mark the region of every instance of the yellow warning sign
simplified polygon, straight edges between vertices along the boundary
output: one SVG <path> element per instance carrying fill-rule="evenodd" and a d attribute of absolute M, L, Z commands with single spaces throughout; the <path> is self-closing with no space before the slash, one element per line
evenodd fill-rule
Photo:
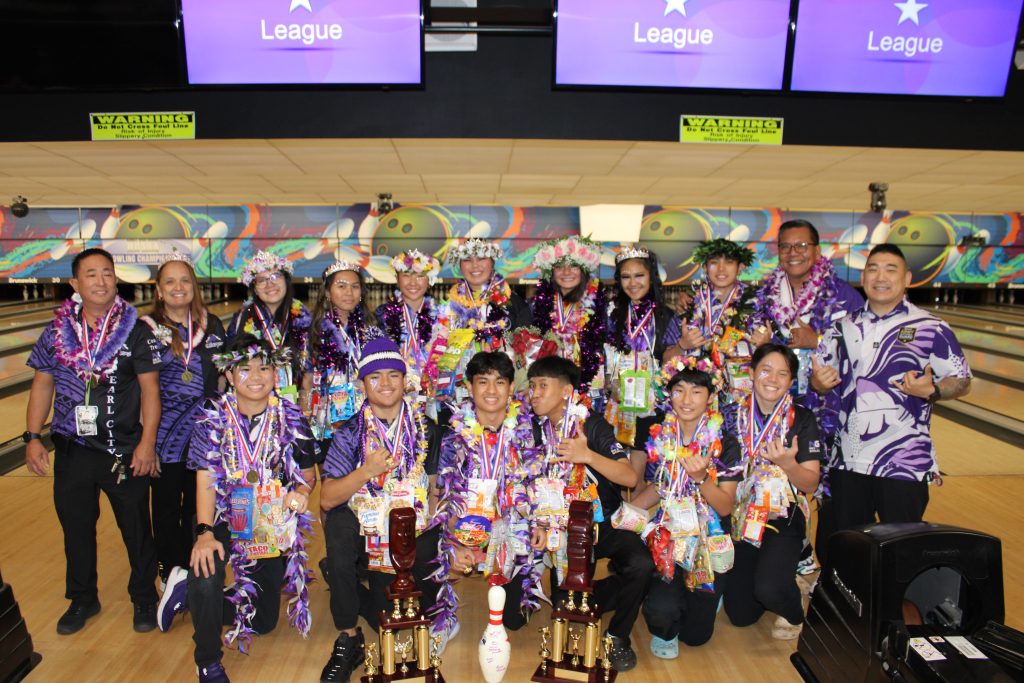
<path fill-rule="evenodd" d="M 723 143 L 781 145 L 783 140 L 783 118 L 753 117 L 730 117 L 699 115 L 681 115 L 680 120 L 680 142 L 691 143 Z"/>
<path fill-rule="evenodd" d="M 195 139 L 195 112 L 127 112 L 123 113 L 89 113 L 92 140 L 150 140 Z"/>

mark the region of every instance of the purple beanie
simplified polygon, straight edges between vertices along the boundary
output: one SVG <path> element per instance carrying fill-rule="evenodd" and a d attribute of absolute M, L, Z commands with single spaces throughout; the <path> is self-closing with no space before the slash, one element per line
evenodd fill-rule
<path fill-rule="evenodd" d="M 389 337 L 380 337 L 367 342 L 363 347 L 359 364 L 358 378 L 361 380 L 373 372 L 384 370 L 396 370 L 406 374 L 407 367 L 397 345 Z"/>

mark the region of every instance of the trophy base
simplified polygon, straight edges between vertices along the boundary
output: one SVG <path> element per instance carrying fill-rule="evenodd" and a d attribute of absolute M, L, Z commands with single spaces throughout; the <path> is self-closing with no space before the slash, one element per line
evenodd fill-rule
<path fill-rule="evenodd" d="M 359 679 L 360 683 L 391 683 L 400 681 L 404 683 L 446 683 L 442 674 L 431 669 L 427 671 L 411 670 L 405 674 L 399 672 L 389 675 L 378 673 L 372 676 L 364 675 Z"/>
<path fill-rule="evenodd" d="M 543 660 L 530 680 L 540 683 L 611 683 L 615 681 L 618 672 L 611 668 L 607 672 L 598 666 L 588 668 L 582 665 L 574 667 L 568 660 L 561 662 L 554 662 L 550 660 Z"/>

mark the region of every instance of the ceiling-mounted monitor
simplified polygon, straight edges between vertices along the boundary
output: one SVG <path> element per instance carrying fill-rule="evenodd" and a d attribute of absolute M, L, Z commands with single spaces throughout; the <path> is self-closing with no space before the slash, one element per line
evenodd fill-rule
<path fill-rule="evenodd" d="M 560 85 L 587 86 L 664 87 L 751 89 L 777 89 L 782 88 L 791 0 L 558 0 L 556 14 L 555 84 Z"/>
<path fill-rule="evenodd" d="M 421 0 L 181 0 L 189 84 L 300 84 L 413 85 L 422 83 L 422 33 Z"/>
<path fill-rule="evenodd" d="M 1013 58 L 1023 0 L 818 0 L 799 0 L 791 89 L 800 91 L 976 97 L 1003 97 Z"/>

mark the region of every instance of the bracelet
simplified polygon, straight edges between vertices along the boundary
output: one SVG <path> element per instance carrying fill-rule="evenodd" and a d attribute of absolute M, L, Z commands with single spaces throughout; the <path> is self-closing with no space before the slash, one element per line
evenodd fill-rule
<path fill-rule="evenodd" d="M 709 475 L 706 471 L 704 478 L 698 482 L 695 482 L 695 485 L 699 487 L 700 486 L 707 482 L 709 478 Z"/>

